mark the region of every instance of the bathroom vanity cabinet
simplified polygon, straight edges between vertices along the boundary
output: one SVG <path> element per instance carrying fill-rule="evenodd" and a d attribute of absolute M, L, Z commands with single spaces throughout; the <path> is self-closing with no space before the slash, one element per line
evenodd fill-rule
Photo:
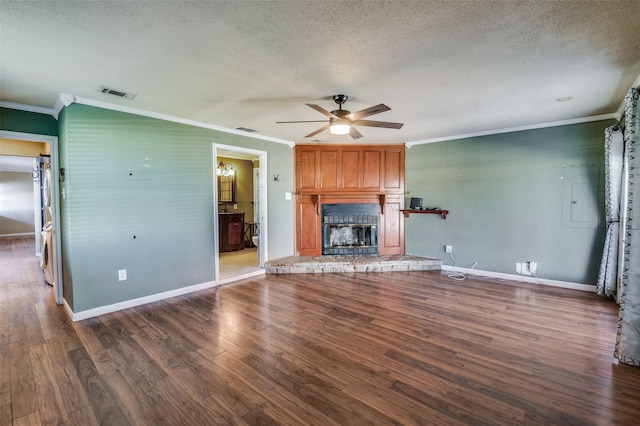
<path fill-rule="evenodd" d="M 244 213 L 219 213 L 219 248 L 220 252 L 225 252 L 241 250 L 244 248 Z"/>

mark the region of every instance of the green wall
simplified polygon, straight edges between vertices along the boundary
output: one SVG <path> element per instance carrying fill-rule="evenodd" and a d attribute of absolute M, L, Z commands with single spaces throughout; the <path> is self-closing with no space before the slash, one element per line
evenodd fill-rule
<path fill-rule="evenodd" d="M 73 104 L 63 110 L 60 119 L 60 167 L 65 168 L 65 181 L 61 184 L 64 195 L 61 201 L 65 299 L 76 312 L 211 281 L 214 277 L 214 244 L 213 189 L 214 169 L 212 144 L 217 143 L 266 151 L 268 160 L 268 176 L 275 170 L 281 175 L 281 182 L 268 184 L 269 258 L 281 257 L 293 254 L 293 210 L 291 202 L 284 202 L 284 192 L 293 187 L 293 151 L 289 146 L 231 134 L 77 104 Z M 118 281 L 119 269 L 127 269 L 127 281 Z"/>
<path fill-rule="evenodd" d="M 51 136 L 58 136 L 58 123 L 56 119 L 50 115 L 13 109 L 0 107 L 0 130 L 28 133 L 39 134 Z"/>
<path fill-rule="evenodd" d="M 453 259 L 443 251 L 443 245 L 452 245 L 457 267 L 471 268 L 475 261 L 479 270 L 516 275 L 515 262 L 537 261 L 538 265 L 537 277 L 586 284 L 596 284 L 605 231 L 603 199 L 604 181 L 604 129 L 613 122 L 601 121 L 588 123 L 517 132 L 413 146 L 406 151 L 406 178 L 407 206 L 409 197 L 422 197 L 424 206 L 451 210 L 446 221 L 435 215 L 411 215 L 406 221 L 406 253 L 442 259 L 444 265 L 453 265 Z M 572 204 L 572 197 L 579 197 L 580 204 Z"/>

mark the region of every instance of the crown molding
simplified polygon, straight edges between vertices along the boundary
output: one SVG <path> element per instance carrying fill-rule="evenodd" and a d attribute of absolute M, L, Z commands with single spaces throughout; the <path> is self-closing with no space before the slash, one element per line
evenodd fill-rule
<path fill-rule="evenodd" d="M 253 133 L 249 133 L 234 129 L 203 122 L 145 110 L 131 107 L 113 104 L 106 102 L 64 94 L 59 95 L 64 98 L 64 107 L 74 103 L 137 115 L 197 127 L 208 129 L 241 136 L 249 138 L 263 140 L 287 145 L 291 148 L 295 147 L 295 142 L 280 139 Z"/>
<path fill-rule="evenodd" d="M 0 101 L 0 107 L 4 108 L 13 109 L 24 111 L 37 113 L 49 115 L 54 116 L 57 120 L 57 115 L 54 114 L 54 110 L 50 108 L 40 107 L 11 102 L 5 101 Z"/>
<path fill-rule="evenodd" d="M 62 109 L 70 105 L 74 102 L 74 96 L 60 93 L 53 109 L 55 118 L 57 119 Z"/>
<path fill-rule="evenodd" d="M 409 142 L 406 143 L 407 148 L 417 145 L 440 142 L 484 136 L 515 132 L 527 130 L 531 130 L 582 123 L 598 121 L 610 119 L 614 119 L 618 120 L 621 116 L 617 113 L 610 113 L 601 115 L 552 122 L 498 129 L 472 133 L 455 135 Z"/>

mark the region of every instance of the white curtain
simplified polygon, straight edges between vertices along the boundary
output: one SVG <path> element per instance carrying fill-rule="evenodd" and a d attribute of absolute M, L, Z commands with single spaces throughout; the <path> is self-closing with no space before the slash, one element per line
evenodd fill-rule
<path fill-rule="evenodd" d="M 638 100 L 640 96 L 640 87 L 634 87 L 625 98 L 625 127 L 624 131 L 625 153 L 627 162 L 626 185 L 626 219 L 624 225 L 625 238 L 622 262 L 622 273 L 620 291 L 620 310 L 618 324 L 616 345 L 614 354 L 621 362 L 640 367 L 640 139 L 640 117 L 638 105 Z"/>
<path fill-rule="evenodd" d="M 597 284 L 597 294 L 607 296 L 615 296 L 617 291 L 620 230 L 620 211 L 624 156 L 624 142 L 622 129 L 617 125 L 605 129 L 605 199 L 606 233 L 603 254 Z"/>

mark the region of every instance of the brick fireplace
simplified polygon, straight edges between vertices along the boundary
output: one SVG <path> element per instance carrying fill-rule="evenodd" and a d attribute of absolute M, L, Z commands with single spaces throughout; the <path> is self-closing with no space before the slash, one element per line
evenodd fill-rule
<path fill-rule="evenodd" d="M 376 204 L 358 203 L 360 204 L 323 204 L 322 209 L 322 255 L 368 255 L 379 254 L 378 239 L 378 233 L 380 206 Z"/>

